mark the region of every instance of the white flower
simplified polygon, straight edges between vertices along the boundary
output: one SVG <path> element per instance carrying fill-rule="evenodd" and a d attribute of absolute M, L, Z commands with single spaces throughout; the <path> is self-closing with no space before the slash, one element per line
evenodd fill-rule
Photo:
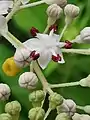
<path fill-rule="evenodd" d="M 0 34 L 4 34 L 4 33 L 8 32 L 8 28 L 6 18 L 4 16 L 0 15 Z"/>
<path fill-rule="evenodd" d="M 76 111 L 76 105 L 74 101 L 70 99 L 66 99 L 68 100 L 64 100 L 63 104 L 57 107 L 57 110 L 58 114 L 63 112 L 68 114 L 69 116 L 73 116 Z"/>
<path fill-rule="evenodd" d="M 59 42 L 59 35 L 57 35 L 53 33 L 54 31 L 52 30 L 49 35 L 45 34 L 43 34 L 37 33 L 37 34 L 36 38 L 34 38 L 30 39 L 25 42 L 24 43 L 25 46 L 31 51 L 35 51 L 39 58 L 38 57 L 38 61 L 39 65 L 43 68 L 41 69 L 45 69 L 48 64 L 49 63 L 51 59 L 55 61 L 56 62 L 60 63 L 64 63 L 65 62 L 63 58 L 62 52 L 61 52 L 60 48 L 65 46 L 65 43 L 61 42 Z"/>
<path fill-rule="evenodd" d="M 75 38 L 76 39 L 72 41 L 74 42 L 79 43 L 90 43 L 90 27 L 85 27 L 82 31 L 81 29 L 80 35 L 79 35 Z"/>
<path fill-rule="evenodd" d="M 10 95 L 10 89 L 8 85 L 6 84 L 1 83 L 0 86 L 0 100 L 4 100 L 2 101 L 7 100 L 8 100 Z"/>
<path fill-rule="evenodd" d="M 26 88 L 29 89 L 35 89 L 38 82 L 38 79 L 35 73 L 31 72 L 26 72 L 22 74 L 19 78 L 19 83 L 20 87 Z"/>
<path fill-rule="evenodd" d="M 13 1 L 11 0 L 3 0 L 1 1 L 0 2 L 0 14 L 2 15 L 3 14 L 7 14 L 10 7 L 11 9 L 13 6 Z"/>

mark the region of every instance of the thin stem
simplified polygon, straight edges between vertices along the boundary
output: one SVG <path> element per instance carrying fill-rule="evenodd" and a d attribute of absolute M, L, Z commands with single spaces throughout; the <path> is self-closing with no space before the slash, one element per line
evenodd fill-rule
<path fill-rule="evenodd" d="M 49 107 L 45 115 L 44 120 L 46 120 L 46 119 L 50 113 L 51 111 L 51 109 Z"/>
<path fill-rule="evenodd" d="M 20 9 L 29 8 L 27 7 L 32 7 L 45 3 L 43 0 L 41 1 L 39 1 L 25 5 L 20 6 Z"/>
<path fill-rule="evenodd" d="M 47 25 L 47 26 L 44 31 L 43 34 L 44 32 L 44 34 L 48 32 L 50 25 Z"/>
<path fill-rule="evenodd" d="M 33 61 L 30 63 L 30 72 L 34 72 Z"/>
<path fill-rule="evenodd" d="M 40 68 L 36 61 L 35 60 L 33 64 L 34 68 L 34 69 L 37 75 L 41 82 L 43 86 L 43 89 L 49 93 L 50 94 L 54 93 L 53 92 L 49 86 L 47 81 Z"/>
<path fill-rule="evenodd" d="M 77 105 L 77 107 L 75 108 L 82 110 L 84 110 L 84 107 L 82 106 Z"/>
<path fill-rule="evenodd" d="M 50 87 L 53 88 L 65 87 L 76 86 L 80 85 L 79 82 L 70 82 L 72 83 L 68 83 L 56 84 L 50 84 Z"/>
<path fill-rule="evenodd" d="M 18 113 L 15 115 L 10 115 L 12 116 L 12 120 L 19 120 L 19 118 L 20 114 Z"/>
<path fill-rule="evenodd" d="M 62 52 L 66 53 L 70 53 L 81 54 L 86 55 L 90 55 L 90 49 L 62 49 L 61 48 Z"/>
<path fill-rule="evenodd" d="M 20 47 L 24 47 L 24 45 L 15 37 L 9 32 L 5 33 L 6 34 L 2 33 L 3 37 L 5 37 L 16 49 Z"/>
<path fill-rule="evenodd" d="M 62 38 L 64 33 L 66 30 L 68 26 L 68 24 L 66 24 L 63 29 L 60 35 L 60 39 L 59 37 L 60 41 L 61 39 Z"/>
<path fill-rule="evenodd" d="M 7 22 L 10 20 L 15 13 L 17 10 L 18 12 L 19 7 L 21 3 L 21 0 L 17 0 L 17 1 L 14 5 L 13 9 L 12 10 L 6 17 Z"/>

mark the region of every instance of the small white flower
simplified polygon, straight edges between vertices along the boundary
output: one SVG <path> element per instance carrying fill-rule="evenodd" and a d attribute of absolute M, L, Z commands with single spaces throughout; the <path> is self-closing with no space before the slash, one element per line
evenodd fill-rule
<path fill-rule="evenodd" d="M 11 0 L 3 0 L 1 1 L 0 2 L 0 14 L 2 15 L 3 14 L 7 14 L 10 7 L 11 9 L 13 6 L 13 1 Z"/>
<path fill-rule="evenodd" d="M 26 72 L 22 74 L 19 78 L 19 83 L 20 87 L 26 88 L 29 89 L 35 89 L 38 82 L 38 79 L 35 73 L 31 72 Z"/>
<path fill-rule="evenodd" d="M 70 99 L 66 99 L 68 100 L 64 100 L 63 104 L 57 107 L 57 110 L 58 114 L 64 112 L 68 114 L 69 116 L 73 116 L 76 111 L 76 105 L 74 101 Z"/>
<path fill-rule="evenodd" d="M 85 27 L 82 31 L 81 29 L 80 35 L 79 35 L 75 38 L 76 39 L 72 41 L 74 42 L 79 43 L 90 43 L 90 27 Z"/>
<path fill-rule="evenodd" d="M 60 7 L 64 7 L 67 3 L 67 0 L 43 0 L 45 3 L 51 5 L 52 4 L 56 4 L 60 6 Z"/>
<path fill-rule="evenodd" d="M 38 61 L 39 65 L 43 68 L 41 69 L 45 69 L 48 64 L 49 63 L 51 59 L 56 62 L 60 63 L 64 63 L 66 61 L 64 61 L 62 53 L 60 49 L 61 48 L 65 46 L 65 43 L 63 42 L 59 42 L 59 35 L 57 35 L 53 33 L 54 31 L 52 30 L 49 35 L 45 34 L 43 34 L 37 33 L 37 34 L 36 38 L 34 38 L 30 39 L 25 42 L 24 43 L 25 46 L 31 51 L 35 51 L 39 58 L 38 57 Z"/>
<path fill-rule="evenodd" d="M 0 86 L 0 100 L 4 100 L 2 101 L 7 100 L 9 99 L 10 93 L 11 92 L 9 86 L 6 84 L 1 83 Z"/>

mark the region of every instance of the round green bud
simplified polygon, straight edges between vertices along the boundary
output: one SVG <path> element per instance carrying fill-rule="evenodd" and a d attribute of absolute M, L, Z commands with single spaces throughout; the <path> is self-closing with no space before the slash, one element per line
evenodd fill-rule
<path fill-rule="evenodd" d="M 21 110 L 21 106 L 19 102 L 17 101 L 13 101 L 8 103 L 5 105 L 5 112 L 9 113 L 10 115 L 14 115 L 18 114 Z"/>
<path fill-rule="evenodd" d="M 32 102 L 33 106 L 37 106 L 37 107 L 41 106 L 41 104 L 45 97 L 44 91 L 40 90 L 36 90 L 38 91 L 35 91 L 31 93 L 30 93 L 29 97 L 29 101 Z"/>
<path fill-rule="evenodd" d="M 8 113 L 2 113 L 4 114 L 0 114 L 0 120 L 12 120 L 11 114 L 10 116 Z"/>
<path fill-rule="evenodd" d="M 31 120 L 43 120 L 45 115 L 45 111 L 40 107 L 35 107 L 37 108 L 32 108 L 29 112 L 28 118 Z"/>
<path fill-rule="evenodd" d="M 61 113 L 58 115 L 57 116 L 55 120 L 71 120 L 67 113 Z"/>
<path fill-rule="evenodd" d="M 49 106 L 51 109 L 55 109 L 55 108 L 63 103 L 63 98 L 60 94 L 54 93 L 50 95 L 49 98 Z"/>

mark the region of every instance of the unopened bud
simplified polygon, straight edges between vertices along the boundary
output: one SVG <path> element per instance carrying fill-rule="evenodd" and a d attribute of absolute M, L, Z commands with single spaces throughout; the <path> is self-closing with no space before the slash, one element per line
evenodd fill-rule
<path fill-rule="evenodd" d="M 11 91 L 8 85 L 6 84 L 1 83 L 0 86 L 0 100 L 4 101 L 9 99 L 10 93 Z"/>
<path fill-rule="evenodd" d="M 8 103 L 5 105 L 5 112 L 11 114 L 9 115 L 14 115 L 19 114 L 21 110 L 21 106 L 19 102 L 17 101 L 13 101 Z"/>
<path fill-rule="evenodd" d="M 26 88 L 30 90 L 31 89 L 35 89 L 38 82 L 38 79 L 35 73 L 31 72 L 26 72 L 22 74 L 19 78 L 19 83 L 20 87 Z"/>
<path fill-rule="evenodd" d="M 61 113 L 58 115 L 57 116 L 55 120 L 70 120 L 70 118 L 67 113 Z"/>
<path fill-rule="evenodd" d="M 65 20 L 67 24 L 70 24 L 72 20 L 73 19 L 79 15 L 80 9 L 79 7 L 72 4 L 69 4 L 65 6 L 64 10 L 65 16 L 66 14 L 66 19 Z"/>
<path fill-rule="evenodd" d="M 32 108 L 29 112 L 28 118 L 31 120 L 43 120 L 45 115 L 45 111 L 40 107 L 35 107 L 37 108 Z"/>
<path fill-rule="evenodd" d="M 90 75 L 87 75 L 89 76 L 85 78 L 80 80 L 79 83 L 82 87 L 90 87 Z"/>
<path fill-rule="evenodd" d="M 85 114 L 81 114 L 81 115 L 77 113 L 75 113 L 75 114 L 72 118 L 72 120 L 90 120 L 90 116 Z"/>
<path fill-rule="evenodd" d="M 76 105 L 74 101 L 70 99 L 67 99 L 66 101 L 65 99 L 61 105 L 57 107 L 57 112 L 58 114 L 63 113 L 63 112 L 68 114 L 69 116 L 73 116 L 75 114 L 76 110 Z"/>
<path fill-rule="evenodd" d="M 14 60 L 17 66 L 21 68 L 24 67 L 25 67 L 29 65 L 31 61 L 30 54 L 31 52 L 28 50 L 24 48 L 20 48 L 22 49 L 17 49 L 14 56 Z"/>
<path fill-rule="evenodd" d="M 33 92 L 31 93 L 30 93 L 29 97 L 29 101 L 32 102 L 33 106 L 41 106 L 41 104 L 45 97 L 44 91 L 40 90 L 38 90 Z"/>
<path fill-rule="evenodd" d="M 4 114 L 0 114 L 0 120 L 12 120 L 12 119 L 11 115 L 7 113 L 2 113 Z"/>
<path fill-rule="evenodd" d="M 49 108 L 54 109 L 58 106 L 62 104 L 63 102 L 63 98 L 60 94 L 54 93 L 50 95 L 49 98 Z"/>
<path fill-rule="evenodd" d="M 59 19 L 62 13 L 62 8 L 60 8 L 57 4 L 53 4 L 51 5 L 47 8 L 48 22 L 49 25 L 53 25 L 55 23 L 57 19 Z"/>
<path fill-rule="evenodd" d="M 90 105 L 86 105 L 84 108 L 84 111 L 89 114 L 90 114 Z"/>
<path fill-rule="evenodd" d="M 43 0 L 45 3 L 51 5 L 52 4 L 56 4 L 60 6 L 60 7 L 64 7 L 67 3 L 67 0 Z"/>

